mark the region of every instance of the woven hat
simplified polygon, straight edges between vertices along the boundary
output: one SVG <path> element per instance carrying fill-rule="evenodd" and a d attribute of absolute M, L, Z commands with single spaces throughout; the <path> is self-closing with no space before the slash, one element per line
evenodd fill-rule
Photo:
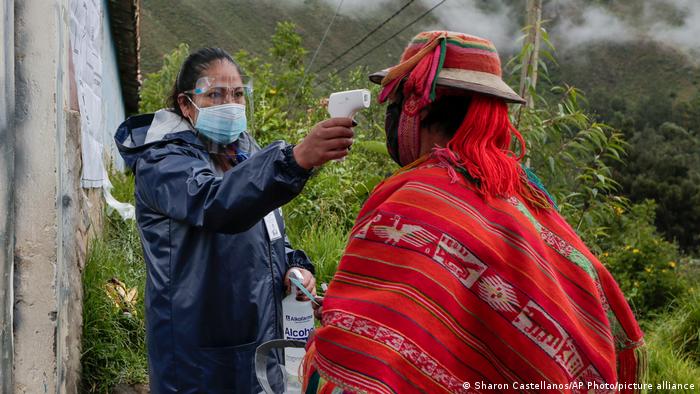
<path fill-rule="evenodd" d="M 380 101 L 384 101 L 403 79 L 413 73 L 417 65 L 426 57 L 432 58 L 423 79 L 430 84 L 423 89 L 425 101 L 434 101 L 436 85 L 481 93 L 501 98 L 508 102 L 525 103 L 525 100 L 516 93 L 502 79 L 501 63 L 496 48 L 489 40 L 461 33 L 444 31 L 421 32 L 413 38 L 404 51 L 399 64 L 393 67 L 370 74 L 369 80 L 384 87 Z"/>

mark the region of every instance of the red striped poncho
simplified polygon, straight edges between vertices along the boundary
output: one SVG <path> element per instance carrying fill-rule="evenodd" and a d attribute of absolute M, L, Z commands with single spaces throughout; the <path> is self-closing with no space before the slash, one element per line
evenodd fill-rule
<path fill-rule="evenodd" d="M 323 323 L 309 347 L 305 363 L 307 392 L 330 392 L 331 388 L 370 393 L 514 392 L 629 392 L 642 369 L 642 333 L 616 282 L 555 209 L 530 208 L 518 195 L 507 199 L 485 198 L 463 178 L 454 183 L 441 163 L 432 159 L 390 178 L 376 188 L 360 212 L 344 254 L 324 300 Z"/>

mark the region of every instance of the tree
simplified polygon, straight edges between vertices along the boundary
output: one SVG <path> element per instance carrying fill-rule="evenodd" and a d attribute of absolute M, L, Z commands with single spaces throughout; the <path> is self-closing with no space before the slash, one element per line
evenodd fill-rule
<path fill-rule="evenodd" d="M 145 77 L 141 91 L 141 97 L 139 107 L 139 111 L 142 113 L 154 112 L 167 106 L 167 99 L 172 90 L 181 65 L 189 54 L 189 45 L 182 43 L 170 53 L 164 56 L 163 60 L 163 64 L 160 70 L 149 74 Z"/>
<path fill-rule="evenodd" d="M 522 50 L 525 51 L 525 56 L 522 56 L 520 86 L 519 90 L 521 97 L 525 98 L 529 107 L 534 106 L 534 101 L 529 90 L 536 90 L 538 71 L 541 34 L 543 31 L 541 23 L 542 15 L 542 0 L 528 0 L 526 9 L 527 21 L 525 43 Z"/>
<path fill-rule="evenodd" d="M 687 251 L 697 251 L 700 244 L 700 140 L 683 128 L 673 123 L 666 122 L 657 128 L 648 128 L 634 134 L 630 141 L 631 145 L 627 167 L 621 168 L 619 175 L 624 188 L 629 194 L 632 201 L 639 202 L 645 199 L 655 199 L 658 203 L 656 213 L 656 223 L 659 228 L 670 239 L 677 240 L 681 248 Z"/>

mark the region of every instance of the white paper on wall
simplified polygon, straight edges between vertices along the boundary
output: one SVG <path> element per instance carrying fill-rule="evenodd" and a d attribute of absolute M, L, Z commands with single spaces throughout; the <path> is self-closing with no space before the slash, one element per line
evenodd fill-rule
<path fill-rule="evenodd" d="M 81 185 L 85 188 L 103 188 L 106 201 L 110 207 L 114 208 L 125 218 L 133 218 L 133 208 L 128 204 L 119 203 L 110 194 L 111 185 L 107 176 L 104 161 L 104 129 L 102 85 L 103 66 L 102 62 L 103 28 L 103 2 L 99 0 L 72 0 L 70 8 L 70 34 L 76 85 L 81 117 L 81 136 L 82 164 Z"/>
<path fill-rule="evenodd" d="M 75 40 L 72 44 L 75 76 L 81 114 L 82 150 L 83 171 L 81 177 L 81 185 L 87 188 L 102 187 L 104 183 L 104 172 L 102 135 L 101 92 L 101 80 L 99 76 L 102 72 L 101 53 L 100 47 L 102 42 L 101 34 L 101 12 L 100 5 L 90 0 L 73 0 L 71 4 L 71 38 Z"/>

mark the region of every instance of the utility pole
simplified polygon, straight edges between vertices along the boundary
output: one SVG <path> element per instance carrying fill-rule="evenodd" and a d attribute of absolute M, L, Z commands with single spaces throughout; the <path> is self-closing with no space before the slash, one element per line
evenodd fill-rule
<path fill-rule="evenodd" d="M 532 97 L 529 93 L 529 86 L 534 90 L 536 87 L 538 71 L 538 63 L 540 43 L 542 8 L 542 0 L 527 0 L 527 20 L 526 24 L 528 32 L 524 44 L 529 48 L 523 62 L 521 71 L 520 94 L 527 101 L 527 105 L 530 109 L 534 107 L 534 102 Z"/>

